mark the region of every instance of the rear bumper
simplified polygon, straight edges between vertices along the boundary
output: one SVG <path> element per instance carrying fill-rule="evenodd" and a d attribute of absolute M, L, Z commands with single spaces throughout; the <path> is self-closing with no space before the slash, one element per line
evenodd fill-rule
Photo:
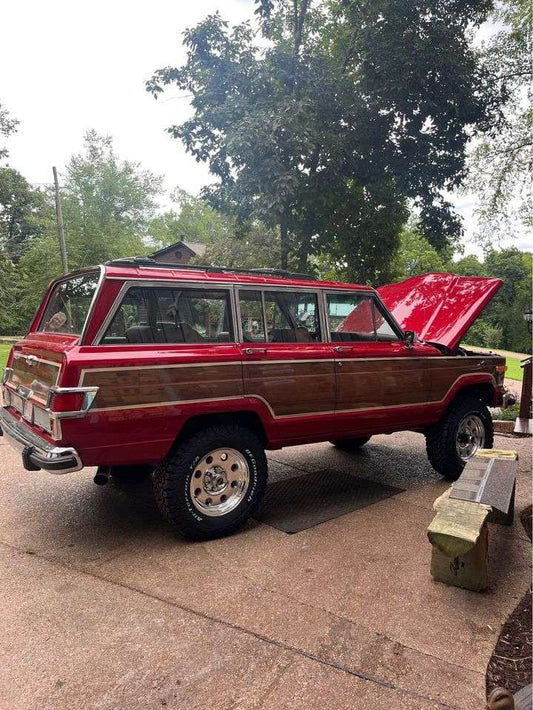
<path fill-rule="evenodd" d="M 57 447 L 38 435 L 26 425 L 22 423 L 4 407 L 0 407 L 0 431 L 7 439 L 13 448 L 21 452 L 23 465 L 26 470 L 38 470 L 43 469 L 53 473 L 62 474 L 77 471 L 84 467 L 77 450 L 71 447 Z"/>

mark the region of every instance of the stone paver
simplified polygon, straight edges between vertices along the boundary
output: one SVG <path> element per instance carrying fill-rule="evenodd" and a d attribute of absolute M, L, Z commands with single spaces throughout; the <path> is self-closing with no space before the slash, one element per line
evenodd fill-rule
<path fill-rule="evenodd" d="M 4 502 L 0 512 L 0 574 L 3 590 L 0 612 L 4 628 L 0 640 L 0 708 L 154 708 L 158 707 L 277 708 L 479 708 L 483 699 L 485 668 L 502 623 L 528 584 L 530 547 L 517 519 L 511 528 L 496 527 L 491 531 L 490 590 L 480 595 L 434 582 L 429 575 L 430 546 L 425 535 L 433 501 L 447 486 L 426 462 L 423 437 L 408 433 L 377 437 L 358 455 L 348 455 L 324 444 L 270 452 L 271 480 L 321 469 L 339 469 L 406 489 L 403 494 L 292 536 L 252 521 L 236 536 L 196 545 L 176 538 L 159 518 L 148 483 L 129 488 L 94 486 L 90 470 L 64 476 L 23 472 L 17 455 L 0 440 L 0 480 Z M 517 508 L 525 506 L 530 498 L 530 441 L 497 436 L 496 447 L 521 449 Z"/>

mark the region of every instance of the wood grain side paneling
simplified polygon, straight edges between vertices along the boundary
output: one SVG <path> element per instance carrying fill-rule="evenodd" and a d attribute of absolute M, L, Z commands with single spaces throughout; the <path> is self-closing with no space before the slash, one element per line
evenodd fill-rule
<path fill-rule="evenodd" d="M 120 369 L 103 371 L 84 371 L 83 386 L 98 386 L 99 390 L 94 403 L 94 410 L 116 407 L 131 407 L 162 403 L 230 397 L 243 395 L 242 368 L 240 364 L 233 363 L 207 367 L 200 366 Z"/>
<path fill-rule="evenodd" d="M 245 363 L 244 368 L 245 394 L 260 396 L 267 401 L 276 416 L 282 416 L 312 413 L 330 412 L 334 411 L 335 391 L 335 379 L 334 362 L 330 360 L 318 361 L 295 361 L 289 360 L 285 362 L 263 362 Z"/>

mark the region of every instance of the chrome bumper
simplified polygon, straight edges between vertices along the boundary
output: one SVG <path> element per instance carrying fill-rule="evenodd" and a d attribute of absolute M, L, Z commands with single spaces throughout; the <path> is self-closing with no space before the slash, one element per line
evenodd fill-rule
<path fill-rule="evenodd" d="M 79 455 L 73 447 L 57 447 L 38 435 L 9 412 L 6 407 L 0 407 L 0 435 L 4 435 L 14 449 L 21 451 L 24 468 L 33 471 L 43 469 L 53 473 L 62 474 L 77 471 L 84 467 Z"/>

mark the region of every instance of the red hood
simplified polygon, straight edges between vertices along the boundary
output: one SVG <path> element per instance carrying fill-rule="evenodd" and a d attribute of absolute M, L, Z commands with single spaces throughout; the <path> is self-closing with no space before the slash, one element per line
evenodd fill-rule
<path fill-rule="evenodd" d="M 403 329 L 415 331 L 420 339 L 441 344 L 453 350 L 458 347 L 464 335 L 503 284 L 500 279 L 483 277 L 465 277 L 452 274 L 435 273 L 413 277 L 398 283 L 384 286 L 377 289 L 378 293 L 389 310 Z"/>

